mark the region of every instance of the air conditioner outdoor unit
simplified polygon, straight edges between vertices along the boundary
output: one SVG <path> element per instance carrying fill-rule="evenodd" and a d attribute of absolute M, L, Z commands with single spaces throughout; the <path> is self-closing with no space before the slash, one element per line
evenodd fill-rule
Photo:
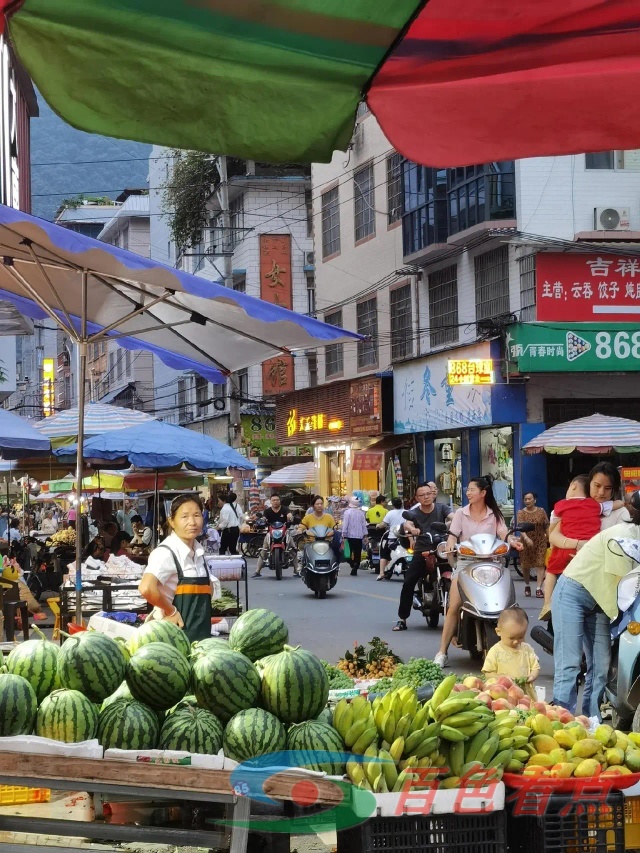
<path fill-rule="evenodd" d="M 315 255 L 314 251 L 304 252 L 304 258 L 305 266 L 315 266 Z"/>
<path fill-rule="evenodd" d="M 630 224 L 629 209 L 621 207 L 603 207 L 594 209 L 594 230 L 619 231 L 625 231 L 630 229 Z"/>

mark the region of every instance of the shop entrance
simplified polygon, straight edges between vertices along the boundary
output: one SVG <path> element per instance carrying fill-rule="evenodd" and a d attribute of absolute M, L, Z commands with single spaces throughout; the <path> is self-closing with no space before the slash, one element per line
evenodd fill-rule
<path fill-rule="evenodd" d="M 480 431 L 480 447 L 481 471 L 483 476 L 490 475 L 493 479 L 493 493 L 508 524 L 514 515 L 514 476 L 513 453 L 513 429 L 510 425 L 505 427 L 492 427 Z"/>
<path fill-rule="evenodd" d="M 435 481 L 438 487 L 438 495 L 437 500 L 444 503 L 462 505 L 462 489 L 461 438 L 459 434 L 438 437 L 434 440 L 435 460 Z"/>
<path fill-rule="evenodd" d="M 337 450 L 335 451 L 323 451 L 321 454 L 321 483 L 327 483 L 328 493 L 325 497 L 346 495 L 347 491 L 346 462 L 346 450 Z"/>

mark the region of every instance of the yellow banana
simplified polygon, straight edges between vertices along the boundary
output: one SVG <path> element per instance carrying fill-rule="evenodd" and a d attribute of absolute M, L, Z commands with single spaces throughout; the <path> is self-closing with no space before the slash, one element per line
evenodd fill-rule
<path fill-rule="evenodd" d="M 395 762 L 389 752 L 385 750 L 380 750 L 378 756 L 381 761 L 382 770 L 388 789 L 391 790 L 397 781 L 398 773 Z"/>
<path fill-rule="evenodd" d="M 354 721 L 354 714 L 353 709 L 350 703 L 343 699 L 337 705 L 333 717 L 333 724 L 337 731 L 344 737 Z"/>
<path fill-rule="evenodd" d="M 376 761 L 372 761 L 366 763 L 364 767 L 367 779 L 371 785 L 373 790 L 375 790 L 375 784 L 378 777 L 382 772 L 382 766 Z"/>
<path fill-rule="evenodd" d="M 352 751 L 357 754 L 363 754 L 367 748 L 375 742 L 377 742 L 378 734 L 375 726 L 368 727 L 351 747 Z"/>
<path fill-rule="evenodd" d="M 461 726 L 469 725 L 483 718 L 483 715 L 470 710 L 465 711 L 441 718 L 442 725 L 458 728 Z M 486 725 L 484 721 L 482 725 Z"/>
<path fill-rule="evenodd" d="M 427 722 L 429 710 L 426 705 L 420 708 L 412 718 L 410 726 L 409 733 L 412 733 L 421 729 Z"/>
<path fill-rule="evenodd" d="M 398 776 L 396 782 L 392 788 L 392 792 L 396 793 L 401 791 L 407 786 L 414 777 L 414 775 L 411 770 L 403 770 Z"/>
<path fill-rule="evenodd" d="M 403 752 L 404 748 L 404 737 L 398 737 L 392 744 L 389 750 L 390 755 L 395 762 L 398 763 L 402 757 Z"/>
<path fill-rule="evenodd" d="M 349 761 L 346 765 L 346 769 L 348 777 L 355 785 L 359 785 L 361 781 L 365 780 L 365 773 L 361 763 L 353 761 Z"/>
<path fill-rule="evenodd" d="M 457 676 L 453 674 L 443 679 L 443 680 L 434 691 L 430 701 L 431 712 L 435 714 L 438 709 L 450 695 L 457 680 Z"/>
<path fill-rule="evenodd" d="M 391 744 L 395 738 L 396 721 L 393 710 L 387 711 L 383 720 L 383 738 Z"/>
<path fill-rule="evenodd" d="M 444 725 L 443 725 L 441 729 L 440 736 L 446 740 L 453 742 L 460 741 L 464 741 L 468 740 L 468 736 L 459 731 L 458 729 Z"/>
<path fill-rule="evenodd" d="M 354 720 L 367 719 L 371 712 L 371 705 L 365 697 L 361 696 L 352 698 L 351 703 L 354 713 Z"/>
<path fill-rule="evenodd" d="M 396 725 L 394 734 L 396 738 L 399 737 L 405 737 L 408 733 L 411 720 L 410 714 L 406 714 L 399 719 Z"/>
<path fill-rule="evenodd" d="M 367 728 L 367 720 L 359 720 L 354 722 L 343 736 L 346 747 L 351 748 L 365 731 Z"/>

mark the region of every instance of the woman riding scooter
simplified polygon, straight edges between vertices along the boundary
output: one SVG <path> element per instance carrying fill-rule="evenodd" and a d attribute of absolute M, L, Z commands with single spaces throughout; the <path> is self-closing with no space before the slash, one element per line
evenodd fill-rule
<path fill-rule="evenodd" d="M 479 477 L 471 480 L 467 486 L 466 495 L 469 504 L 456 511 L 450 526 L 447 547 L 451 551 L 458 541 L 464 541 L 479 533 L 489 534 L 507 541 L 516 551 L 522 551 L 523 545 L 515 536 L 508 536 L 508 530 L 504 518 L 493 493 L 490 477 Z M 452 579 L 448 609 L 445 619 L 439 652 L 434 656 L 434 662 L 443 667 L 448 666 L 448 649 L 456 633 L 462 602 L 458 587 L 455 568 L 455 560 L 452 552 L 449 558 L 454 571 Z"/>

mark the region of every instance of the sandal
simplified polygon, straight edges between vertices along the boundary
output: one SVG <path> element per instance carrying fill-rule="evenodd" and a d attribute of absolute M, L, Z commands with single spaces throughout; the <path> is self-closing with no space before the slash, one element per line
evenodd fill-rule
<path fill-rule="evenodd" d="M 451 645 L 455 648 L 458 649 L 462 649 L 462 646 L 459 641 L 457 637 L 454 636 L 451 641 Z"/>
<path fill-rule="evenodd" d="M 531 597 L 531 589 L 529 585 L 525 585 L 524 589 L 524 593 L 525 597 Z"/>
<path fill-rule="evenodd" d="M 407 629 L 407 625 L 405 620 L 398 620 L 395 626 L 391 629 L 395 632 L 400 631 L 406 631 Z"/>
<path fill-rule="evenodd" d="M 536 591 L 536 598 L 542 598 L 544 597 L 544 593 L 542 589 L 541 588 L 537 588 Z"/>

